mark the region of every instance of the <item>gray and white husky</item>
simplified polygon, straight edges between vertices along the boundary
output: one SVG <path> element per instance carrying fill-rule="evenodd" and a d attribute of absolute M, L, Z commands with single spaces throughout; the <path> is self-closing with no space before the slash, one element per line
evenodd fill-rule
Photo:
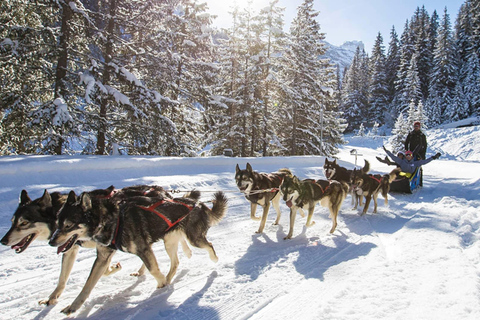
<path fill-rule="evenodd" d="M 348 186 L 345 182 L 306 179 L 301 180 L 294 176 L 286 176 L 281 185 L 280 190 L 283 195 L 283 199 L 290 209 L 290 227 L 289 232 L 285 239 L 289 239 L 292 237 L 296 214 L 298 209 L 303 209 L 308 211 L 306 226 L 309 227 L 313 225 L 312 219 L 315 206 L 318 202 L 324 207 L 328 208 L 330 212 L 330 216 L 332 220 L 332 227 L 329 233 L 333 233 L 337 225 L 337 217 L 341 206 L 348 192 Z"/>
<path fill-rule="evenodd" d="M 145 196 L 130 197 L 120 203 L 105 199 L 92 198 L 88 193 L 82 193 L 78 198 L 72 190 L 68 196 L 67 201 L 58 214 L 57 229 L 49 241 L 50 245 L 57 246 L 59 252 L 68 252 L 76 241 L 80 240 L 95 241 L 97 245 L 97 256 L 89 276 L 82 290 L 71 305 L 61 311 L 67 315 L 78 310 L 86 300 L 99 279 L 109 264 L 114 254 L 118 250 L 134 254 L 140 257 L 146 267 L 157 281 L 157 289 L 170 283 L 176 272 L 179 262 L 177 254 L 178 243 L 186 238 L 191 245 L 208 250 L 211 261 L 217 262 L 218 258 L 211 243 L 207 241 L 206 236 L 208 229 L 220 221 L 226 213 L 227 199 L 221 191 L 214 194 L 212 210 L 204 204 L 188 198 L 143 197 Z M 166 277 L 160 272 L 156 258 L 152 250 L 152 244 L 160 240 L 164 239 L 164 244 L 171 261 L 170 270 Z"/>
<path fill-rule="evenodd" d="M 235 178 L 237 186 L 240 191 L 244 193 L 245 197 L 251 204 L 251 209 L 250 216 L 252 220 L 261 220 L 257 233 L 262 233 L 265 226 L 267 217 L 271 203 L 276 211 L 277 215 L 274 225 L 278 225 L 281 215 L 280 207 L 279 205 L 281 197 L 279 190 L 280 185 L 285 177 L 292 174 L 290 170 L 285 168 L 273 173 L 262 173 L 253 170 L 251 165 L 247 162 L 246 169 L 240 169 L 238 163 L 236 166 L 236 171 Z M 264 208 L 261 218 L 256 217 L 257 204 Z"/>
<path fill-rule="evenodd" d="M 22 190 L 19 199 L 19 204 L 11 219 L 12 223 L 10 228 L 1 240 L 2 245 L 10 246 L 18 254 L 24 252 L 34 240 L 49 241 L 52 235 L 57 228 L 57 212 L 61 209 L 65 202 L 68 195 L 57 192 L 49 193 L 46 189 L 40 198 L 32 200 L 26 190 Z M 64 290 L 80 247 L 89 248 L 96 248 L 97 244 L 93 241 L 78 241 L 69 250 L 63 253 L 60 274 L 56 288 L 54 290 L 47 299 L 40 300 L 38 304 L 51 305 L 55 305 Z M 137 185 L 117 190 L 112 185 L 109 188 L 93 190 L 88 193 L 93 197 L 104 199 L 111 199 L 115 201 L 122 201 L 127 198 L 140 195 L 153 196 L 161 195 L 172 198 L 161 186 Z M 120 263 L 114 263 L 105 270 L 104 275 L 110 275 L 122 269 Z M 183 240 L 182 246 L 185 253 L 190 257 L 191 251 Z M 145 270 L 143 265 L 137 273 L 140 274 Z"/>

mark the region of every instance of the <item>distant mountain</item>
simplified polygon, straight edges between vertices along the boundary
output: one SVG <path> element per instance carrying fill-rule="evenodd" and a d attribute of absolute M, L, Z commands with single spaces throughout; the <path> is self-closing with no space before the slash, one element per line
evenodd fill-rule
<path fill-rule="evenodd" d="M 340 66 L 340 72 L 343 76 L 344 69 L 350 65 L 353 60 L 357 47 L 358 47 L 362 50 L 364 49 L 364 45 L 362 41 L 348 41 L 340 46 L 335 46 L 325 41 L 327 48 L 327 53 L 321 58 L 329 58 L 333 64 Z"/>

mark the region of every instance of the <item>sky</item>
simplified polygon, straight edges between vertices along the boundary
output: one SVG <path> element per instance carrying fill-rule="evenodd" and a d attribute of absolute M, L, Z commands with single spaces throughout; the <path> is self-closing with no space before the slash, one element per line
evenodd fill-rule
<path fill-rule="evenodd" d="M 365 216 L 360 216 L 362 208 L 353 209 L 349 195 L 341 207 L 336 230 L 329 234 L 332 223 L 327 209 L 318 205 L 313 213 L 314 226 L 305 228 L 306 217 L 297 216 L 292 239 L 284 240 L 290 226 L 288 208 L 284 201 L 280 202 L 281 218 L 278 225 L 274 225 L 275 213 L 271 207 L 264 232 L 257 235 L 259 221 L 250 220 L 250 205 L 236 186 L 234 178 L 236 163 L 243 169 L 248 161 L 257 172 L 270 172 L 287 167 L 300 178 L 325 179 L 323 172 L 324 157 L 314 156 L 243 158 L 222 156 L 188 158 L 140 156 L 0 156 L 0 238 L 9 230 L 21 189 L 26 189 L 32 198 L 40 197 L 46 188 L 51 192 L 79 192 L 113 185 L 118 188 L 139 184 L 159 185 L 168 190 L 200 190 L 203 202 L 210 200 L 216 191 L 225 191 L 229 202 L 226 217 L 208 231 L 207 238 L 213 245 L 219 260 L 215 263 L 210 260 L 207 252 L 191 246 L 193 254 L 189 259 L 179 248 L 179 266 L 171 284 L 156 290 L 156 280 L 148 273 L 138 278 L 131 276 L 142 264 L 136 255 L 117 252 L 111 261 L 123 267 L 117 273 L 100 279 L 83 305 L 68 319 L 191 320 L 289 320 L 293 319 L 322 320 L 418 319 L 423 320 L 480 320 L 480 197 L 480 125 L 453 129 L 451 123 L 446 128 L 428 129 L 429 156 L 441 151 L 442 157 L 424 166 L 423 187 L 410 194 L 390 193 L 388 207 L 379 195 L 378 214 L 372 214 L 373 203 Z M 81 248 L 64 291 L 54 306 L 39 305 L 37 301 L 47 298 L 57 284 L 62 258 L 46 241 L 34 240 L 24 252 L 17 254 L 8 246 L 0 244 L 0 307 L 2 320 L 55 320 L 66 319 L 60 311 L 72 303 L 84 286 L 96 256 L 94 249 Z M 352 169 L 356 160 L 349 152 L 355 148 L 360 155 L 358 161 L 369 160 L 372 173 L 388 173 L 392 168 L 376 160 L 375 156 L 384 156 L 382 144 L 390 148 L 387 137 L 348 137 L 348 144 L 341 146 L 337 161 L 341 166 Z M 165 275 L 171 264 L 160 240 L 152 246 L 161 270 Z"/>
<path fill-rule="evenodd" d="M 406 20 L 411 18 L 417 7 L 425 6 L 427 12 L 431 15 L 435 9 L 441 18 L 446 6 L 453 26 L 460 7 L 465 1 L 461 0 L 383 0 L 315 0 L 314 9 L 320 12 L 318 19 L 322 32 L 326 33 L 326 41 L 338 47 L 347 41 L 360 40 L 364 43 L 367 53 L 371 51 L 378 33 L 382 34 L 386 48 L 390 38 L 390 31 L 394 25 L 399 37 L 403 31 Z M 211 13 L 218 16 L 214 24 L 221 27 L 228 27 L 231 22 L 229 11 L 235 1 L 222 0 L 206 0 Z M 300 0 L 280 0 L 278 6 L 285 7 L 285 22 L 288 27 L 296 14 L 296 9 L 304 1 Z M 253 8 L 261 8 L 267 6 L 270 0 L 256 0 L 252 2 Z M 245 6 L 247 1 L 236 1 L 241 6 Z"/>

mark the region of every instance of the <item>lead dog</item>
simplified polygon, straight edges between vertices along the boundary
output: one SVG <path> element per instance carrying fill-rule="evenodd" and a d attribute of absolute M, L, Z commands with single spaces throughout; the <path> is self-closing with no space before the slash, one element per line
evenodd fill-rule
<path fill-rule="evenodd" d="M 157 281 L 157 289 L 170 283 L 176 272 L 179 263 L 177 254 L 178 244 L 182 239 L 187 238 L 191 245 L 208 250 L 211 261 L 217 262 L 218 258 L 211 243 L 207 241 L 206 236 L 208 229 L 222 219 L 226 211 L 228 201 L 222 192 L 217 192 L 214 196 L 214 203 L 211 211 L 205 204 L 186 198 L 179 198 L 171 199 L 163 197 L 132 197 L 119 204 L 107 199 L 98 199 L 90 197 L 88 193 L 82 193 L 79 197 L 71 190 L 65 204 L 58 214 L 58 228 L 50 240 L 49 244 L 58 247 L 58 252 L 67 252 L 77 240 L 94 240 L 98 243 L 97 248 L 97 256 L 89 276 L 82 290 L 72 304 L 61 311 L 67 315 L 74 312 L 80 308 L 86 300 L 117 250 L 132 253 L 140 257 L 146 267 Z M 160 239 L 164 240 L 165 247 L 171 261 L 170 270 L 166 277 L 161 273 L 151 246 Z"/>
<path fill-rule="evenodd" d="M 289 239 L 292 237 L 297 209 L 303 209 L 308 210 L 306 226 L 309 227 L 313 225 L 312 218 L 315 206 L 319 202 L 323 207 L 327 207 L 330 212 L 330 217 L 332 220 L 332 227 L 329 233 L 333 233 L 337 225 L 337 217 L 341 206 L 348 192 L 348 185 L 344 182 L 320 180 L 317 181 L 310 179 L 299 180 L 296 176 L 286 176 L 283 181 L 280 187 L 283 198 L 290 210 L 290 227 L 289 232 L 285 239 Z"/>
<path fill-rule="evenodd" d="M 257 233 L 262 233 L 265 226 L 268 213 L 271 202 L 277 213 L 277 217 L 274 224 L 278 225 L 281 215 L 279 204 L 281 197 L 278 191 L 278 189 L 284 178 L 284 177 L 292 174 L 289 169 L 282 169 L 276 172 L 270 173 L 261 173 L 254 171 L 248 162 L 245 169 L 241 170 L 237 163 L 235 178 L 237 186 L 241 192 L 245 193 L 245 198 L 251 203 L 251 220 L 261 220 Z M 261 219 L 256 217 L 257 204 L 264 208 Z"/>
<path fill-rule="evenodd" d="M 40 198 L 31 200 L 26 190 L 22 190 L 19 199 L 19 204 L 12 218 L 12 224 L 10 229 L 1 240 L 1 244 L 10 246 L 18 254 L 24 252 L 34 240 L 48 241 L 57 228 L 56 221 L 58 212 L 64 204 L 68 195 L 57 192 L 49 193 L 46 189 Z M 73 247 L 63 254 L 60 274 L 57 286 L 47 299 L 40 300 L 38 304 L 51 305 L 55 305 L 58 299 L 64 290 L 80 247 L 91 248 L 95 248 L 97 244 L 93 241 L 77 241 Z M 106 199 L 110 198 L 116 201 L 122 201 L 128 197 L 143 195 L 148 195 L 152 196 L 161 194 L 167 197 L 171 197 L 163 188 L 156 186 L 150 186 L 143 185 L 128 187 L 118 190 L 111 186 L 105 189 L 99 189 L 89 192 L 91 196 Z M 121 269 L 121 265 L 118 263 L 111 265 L 104 273 L 105 276 L 115 273 Z M 191 252 L 186 243 L 182 242 L 182 247 L 189 258 L 191 256 Z M 143 274 L 144 266 L 142 266 L 136 274 Z"/>

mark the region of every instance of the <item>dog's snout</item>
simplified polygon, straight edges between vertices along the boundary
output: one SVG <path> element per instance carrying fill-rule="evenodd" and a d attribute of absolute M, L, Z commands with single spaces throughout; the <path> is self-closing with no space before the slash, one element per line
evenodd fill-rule
<path fill-rule="evenodd" d="M 7 245 L 8 243 L 7 235 L 5 235 L 1 240 L 1 244 L 3 245 Z"/>
<path fill-rule="evenodd" d="M 56 241 L 58 236 L 59 230 L 58 228 L 53 234 L 48 243 L 51 246 L 57 246 Z"/>

